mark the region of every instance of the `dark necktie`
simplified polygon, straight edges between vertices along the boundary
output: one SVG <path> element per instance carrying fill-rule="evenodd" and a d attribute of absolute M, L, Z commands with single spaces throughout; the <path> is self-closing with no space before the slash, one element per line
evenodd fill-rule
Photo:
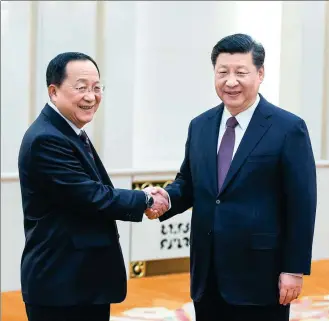
<path fill-rule="evenodd" d="M 235 141 L 235 128 L 238 124 L 238 123 L 235 117 L 231 117 L 227 120 L 226 125 L 227 127 L 222 139 L 219 149 L 218 154 L 217 160 L 218 164 L 217 163 L 218 169 L 218 184 L 219 192 L 221 189 L 231 164 L 234 149 Z"/>
<path fill-rule="evenodd" d="M 79 135 L 80 138 L 83 142 L 86 149 L 92 158 L 93 160 L 94 158 L 91 147 L 89 139 L 85 131 L 83 130 L 82 129 Z"/>

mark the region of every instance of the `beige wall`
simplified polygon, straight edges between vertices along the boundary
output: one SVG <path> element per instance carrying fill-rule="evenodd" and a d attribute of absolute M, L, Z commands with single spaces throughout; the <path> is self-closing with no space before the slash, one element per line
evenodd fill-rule
<path fill-rule="evenodd" d="M 326 5 L 326 22 L 325 45 L 325 56 L 324 89 L 323 109 L 322 130 L 322 137 L 323 141 L 322 152 L 322 159 L 329 159 L 329 3 L 327 0 Z"/>
<path fill-rule="evenodd" d="M 280 73 L 280 106 L 299 115 L 306 121 L 310 134 L 316 159 L 329 159 L 327 151 L 329 133 L 328 130 L 328 104 L 327 99 L 329 90 L 328 77 L 328 44 L 329 40 L 328 31 L 328 2 L 324 1 L 283 1 L 282 6 L 281 46 Z"/>

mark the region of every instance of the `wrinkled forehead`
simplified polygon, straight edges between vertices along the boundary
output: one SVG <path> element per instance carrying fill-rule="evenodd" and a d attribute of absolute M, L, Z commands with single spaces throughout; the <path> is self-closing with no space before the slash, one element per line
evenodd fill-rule
<path fill-rule="evenodd" d="M 72 61 L 67 64 L 66 69 L 66 79 L 71 82 L 79 82 L 92 83 L 99 82 L 100 80 L 99 74 L 97 69 L 96 67 L 91 61 L 87 60 L 83 60 L 81 61 Z"/>

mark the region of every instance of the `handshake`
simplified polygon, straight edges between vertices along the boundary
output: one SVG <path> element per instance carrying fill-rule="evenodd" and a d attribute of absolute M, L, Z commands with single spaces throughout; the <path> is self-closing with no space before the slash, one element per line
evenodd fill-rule
<path fill-rule="evenodd" d="M 148 187 L 144 189 L 143 190 L 143 191 L 153 197 L 154 202 L 152 207 L 147 209 L 145 212 L 146 216 L 151 220 L 156 219 L 163 215 L 163 214 L 169 210 L 170 206 L 170 201 L 168 193 L 162 188 L 160 187 Z"/>

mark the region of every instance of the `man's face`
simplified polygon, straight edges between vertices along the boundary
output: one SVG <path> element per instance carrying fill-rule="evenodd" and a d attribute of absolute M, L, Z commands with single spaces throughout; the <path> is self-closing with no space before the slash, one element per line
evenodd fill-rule
<path fill-rule="evenodd" d="M 94 115 L 97 110 L 102 98 L 102 89 L 97 69 L 91 61 L 87 60 L 70 61 L 66 67 L 66 78 L 60 86 L 50 85 L 48 89 L 50 97 L 53 102 L 62 114 L 79 128 L 81 128 L 92 120 Z"/>
<path fill-rule="evenodd" d="M 215 87 L 217 94 L 233 115 L 235 115 L 250 107 L 255 100 L 258 92 L 259 87 L 264 77 L 264 69 L 262 66 L 258 71 L 252 60 L 252 52 L 248 53 L 235 53 L 237 54 L 221 53 L 217 58 L 215 69 Z"/>

